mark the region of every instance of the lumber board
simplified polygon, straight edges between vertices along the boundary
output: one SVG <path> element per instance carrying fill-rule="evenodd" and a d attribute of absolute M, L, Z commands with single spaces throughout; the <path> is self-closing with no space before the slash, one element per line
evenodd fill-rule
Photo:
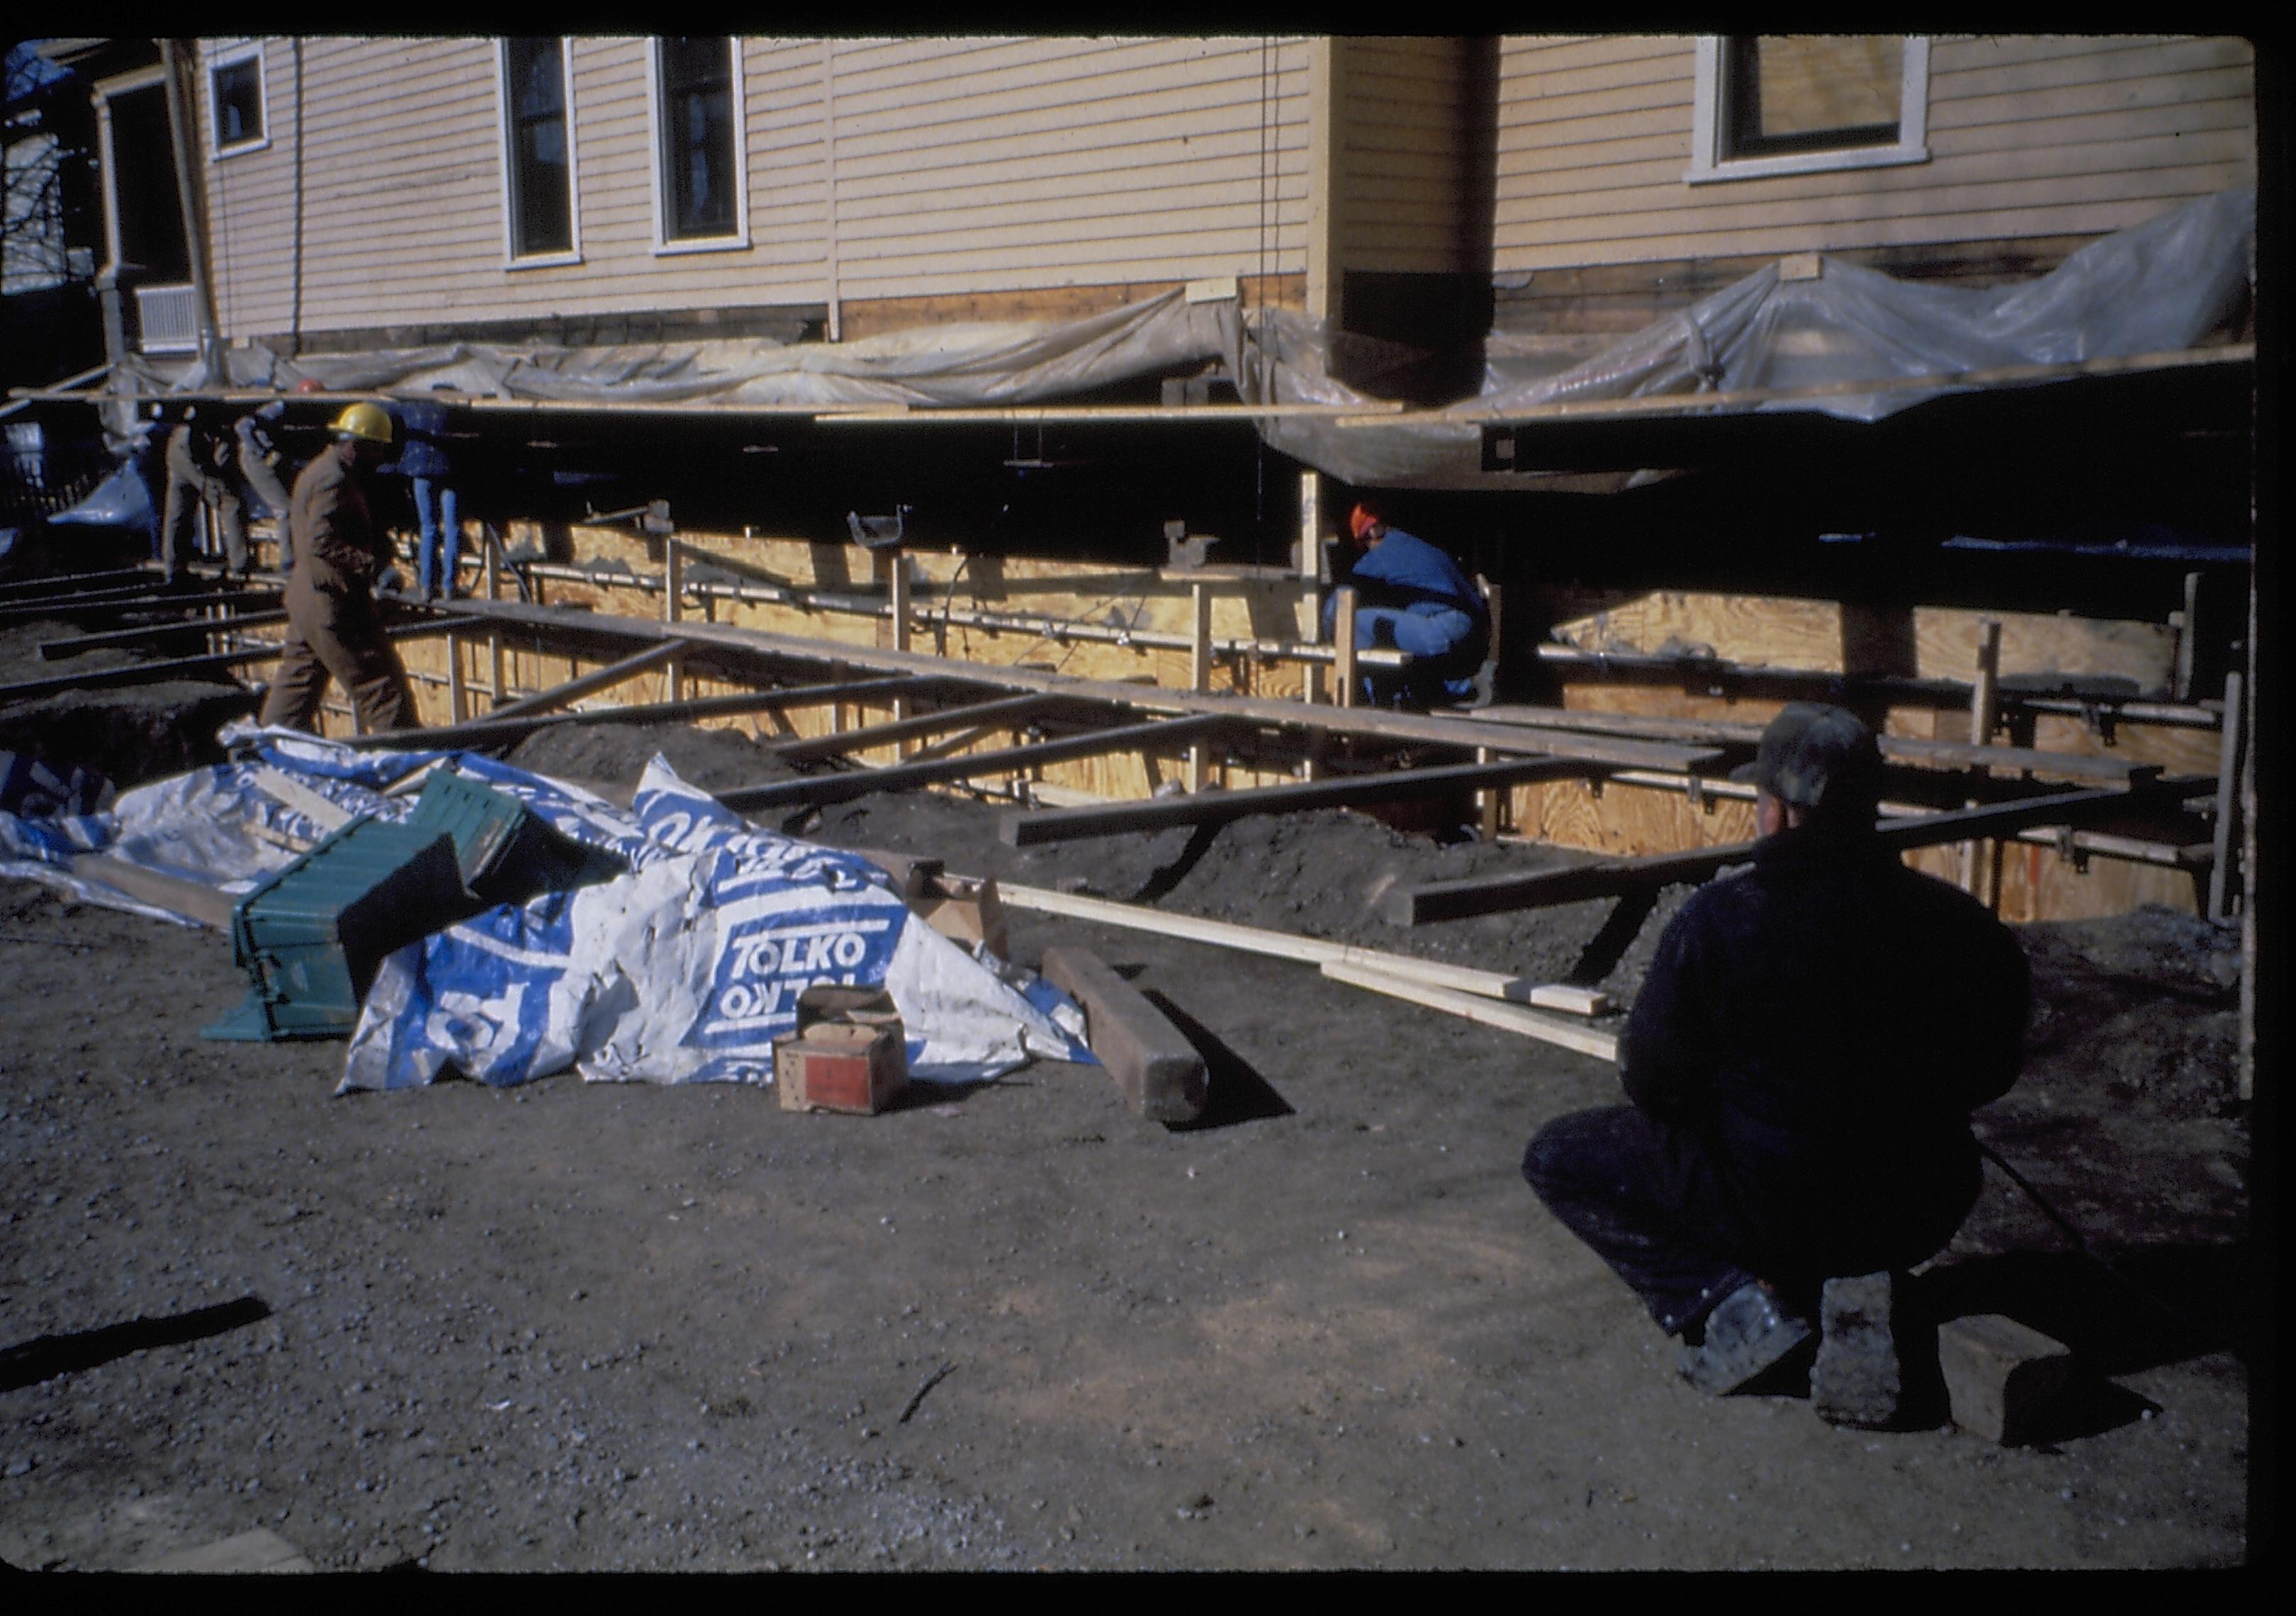
<path fill-rule="evenodd" d="M 1147 906 L 1021 885 L 1000 885 L 999 892 L 1007 907 L 1022 908 L 1308 964 L 1346 963 L 1495 999 L 1528 1002 L 1539 988 L 1526 980 L 1509 973 L 1425 959 L 1304 936 L 1159 910 Z"/>
<path fill-rule="evenodd" d="M 130 645 L 192 635 L 234 632 L 246 628 L 277 625 L 286 621 L 289 614 L 283 609 L 239 613 L 221 618 L 196 619 L 41 641 L 37 651 L 43 660 L 62 660 L 98 648 Z"/>
<path fill-rule="evenodd" d="M 2079 779 L 2120 782 L 2156 767 L 2128 757 L 2105 757 L 2030 748 L 1997 747 L 1882 733 L 1876 738 L 1885 760 L 1934 768 L 1973 767 L 2003 768 Z M 1758 744 L 1764 726 L 1759 723 L 1593 712 L 1578 710 L 1511 706 L 1472 710 L 1469 716 L 1478 720 L 1707 744 L 1751 746 Z"/>
<path fill-rule="evenodd" d="M 355 816 L 351 812 L 286 773 L 266 766 L 253 770 L 252 782 L 262 793 L 307 816 L 329 833 L 340 827 Z"/>
<path fill-rule="evenodd" d="M 1128 1107 L 1144 1118 L 1170 1124 L 1193 1122 L 1202 1112 L 1209 1090 L 1208 1063 L 1188 1038 L 1143 994 L 1088 950 L 1063 946 L 1044 949 L 1041 963 L 1044 978 L 1082 1005 L 1086 1016 L 1087 1045 L 1114 1081 Z"/>
<path fill-rule="evenodd" d="M 340 739 L 340 744 L 363 750 L 391 748 L 419 734 L 426 745 L 450 745 L 480 748 L 515 742 L 539 730 L 558 726 L 608 723 L 673 724 L 774 710 L 785 707 L 914 695 L 947 685 L 951 681 L 906 677 L 808 685 L 725 695 L 571 711 L 555 711 L 521 718 L 495 717 L 425 729 L 385 732 Z"/>
<path fill-rule="evenodd" d="M 1251 816 L 1390 802 L 1443 793 L 1603 773 L 1611 767 L 1578 759 L 1531 758 L 1333 777 L 1307 783 L 1242 790 L 1204 792 L 1179 797 L 1006 814 L 1001 818 L 1000 839 L 1008 845 L 1021 847 L 1075 839 L 1154 831 L 1175 825 L 1216 826 Z"/>
<path fill-rule="evenodd" d="M 1218 715 L 1196 714 L 1147 723 L 1116 726 L 1038 743 L 923 762 L 898 763 L 843 774 L 742 788 L 718 793 L 719 800 L 740 814 L 833 803 L 878 792 L 968 778 L 1113 751 L 1163 746 L 1205 736 L 1229 726 L 1231 721 Z"/>
<path fill-rule="evenodd" d="M 816 662 L 834 661 L 880 671 L 964 678 L 983 685 L 1070 694 L 1119 709 L 1172 713 L 1217 714 L 1255 724 L 1343 734 L 1393 742 L 1454 745 L 1470 752 L 1480 746 L 1516 755 L 1542 754 L 1684 772 L 1721 760 L 1718 749 L 1516 727 L 1494 729 L 1458 718 L 1308 703 L 1300 701 L 1139 685 L 783 634 L 730 625 L 682 620 L 676 624 L 585 612 L 577 619 L 525 603 L 462 601 L 440 603 L 441 611 L 518 627 L 574 628 L 650 639 L 674 637 L 755 655 Z"/>
<path fill-rule="evenodd" d="M 1443 882 L 1392 890 L 1382 898 L 1382 913 L 1392 923 L 1412 925 L 1611 896 L 1658 885 L 1700 882 L 1728 865 L 1748 862 L 1759 843 L 1745 841 L 1674 853 L 1601 861 L 1560 870 Z M 1903 817 L 1882 824 L 1875 833 L 1883 845 L 1897 852 L 1970 839 L 2000 837 L 2037 824 L 2073 824 L 2127 810 L 2135 797 L 2129 791 L 2092 790 L 2055 793 L 1986 807 Z"/>
<path fill-rule="evenodd" d="M 786 761 L 795 762 L 850 753 L 912 738 L 986 725 L 992 718 L 1015 724 L 1055 704 L 1054 698 L 1037 693 L 1028 693 L 991 701 L 941 710 L 881 725 L 774 744 L 773 750 Z"/>
<path fill-rule="evenodd" d="M 106 854 L 94 853 L 77 856 L 72 862 L 73 874 L 112 887 L 134 898 L 190 917 L 217 930 L 229 931 L 236 901 L 228 894 L 201 883 L 153 871 Z"/>
<path fill-rule="evenodd" d="M 192 657 L 128 664 L 119 667 L 0 685 L 0 702 L 30 699 L 70 691 L 119 687 L 139 684 L 156 683 L 278 659 L 282 647 L 276 643 Z M 396 640 L 450 632 L 457 626 L 447 619 L 398 626 L 385 630 L 386 637 Z"/>
<path fill-rule="evenodd" d="M 1463 1017 L 1470 1021 L 1548 1042 L 1601 1060 L 1616 1060 L 1617 1036 L 1521 1006 L 1405 979 L 1394 978 L 1345 962 L 1327 962 L 1318 969 L 1330 979 Z"/>
<path fill-rule="evenodd" d="M 519 718 L 552 710 L 676 660 L 685 649 L 672 641 L 648 647 L 591 672 L 496 709 L 494 716 L 503 718 Z"/>
<path fill-rule="evenodd" d="M 70 596 L 31 603 L 0 604 L 0 623 L 33 620 L 44 618 L 117 617 L 140 613 L 182 611 L 230 603 L 274 605 L 283 598 L 276 590 L 236 589 L 192 594 L 165 594 L 141 589 L 132 589 L 94 595 Z"/>

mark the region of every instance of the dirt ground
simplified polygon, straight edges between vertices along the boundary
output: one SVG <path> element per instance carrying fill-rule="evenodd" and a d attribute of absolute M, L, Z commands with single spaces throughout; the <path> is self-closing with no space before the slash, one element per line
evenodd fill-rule
<path fill-rule="evenodd" d="M 0 890 L 0 1558 L 24 1569 L 123 1569 L 264 1527 L 323 1569 L 757 1569 L 2219 1567 L 2244 1561 L 2248 1458 L 2248 1121 L 2234 1092 L 2237 936 L 2169 912 L 2023 929 L 2040 996 L 2026 1075 L 1980 1128 L 2113 1267 L 2108 1273 L 1999 1173 L 1922 1291 L 1940 1315 L 2006 1311 L 2071 1345 L 2085 1378 L 2035 1440 L 2004 1448 L 1931 1415 L 1903 1432 L 1831 1428 L 1798 1396 L 1706 1399 L 1674 1378 L 1671 1349 L 1620 1284 L 1539 1209 L 1518 1174 L 1523 1143 L 1550 1116 L 1620 1097 L 1604 1063 L 1325 980 L 1310 967 L 1014 910 L 1013 955 L 1081 942 L 1160 1001 L 1212 1059 L 1211 1111 L 1185 1130 L 1133 1118 L 1096 1068 L 1043 1063 L 974 1090 L 924 1089 L 878 1119 L 786 1113 L 760 1088 L 587 1086 L 570 1074 L 503 1091 L 468 1083 L 336 1098 L 340 1045 L 207 1043 L 198 1035 L 244 992 L 222 935 L 75 905 L 22 882 Z M 828 841 L 939 855 L 952 870 L 1123 898 L 1160 885 L 1163 906 L 1556 977 L 1578 962 L 1610 912 L 1607 901 L 1401 932 L 1372 915 L 1381 883 L 1537 864 L 1538 849 L 1433 843 L 1344 813 L 1232 824 L 1186 864 L 1185 834 L 1005 849 L 981 805 L 917 794 L 832 808 L 807 832 Z M 775 767 L 738 736 L 604 729 L 529 742 L 517 762 L 624 784 L 655 746 L 706 787 L 770 777 Z M 1669 902 L 1608 974 L 1628 997 Z"/>

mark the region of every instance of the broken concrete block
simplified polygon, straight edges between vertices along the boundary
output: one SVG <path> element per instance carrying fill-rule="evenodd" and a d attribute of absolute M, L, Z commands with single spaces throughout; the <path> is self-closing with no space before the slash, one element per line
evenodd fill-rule
<path fill-rule="evenodd" d="M 1904 1389 L 1904 1370 L 1898 1342 L 1898 1292 L 1893 1274 L 1883 1272 L 1828 1279 L 1821 1289 L 1820 1345 L 1810 1374 L 1812 1409 L 1831 1423 L 1883 1430 L 1897 1421 L 1900 1412 Z"/>
<path fill-rule="evenodd" d="M 1080 947 L 1046 948 L 1040 964 L 1043 976 L 1080 1003 L 1087 1017 L 1087 1045 L 1113 1078 L 1125 1103 L 1145 1119 L 1169 1123 L 1191 1122 L 1201 1115 L 1208 1091 L 1208 1070 L 1196 1047 L 1147 999 L 1097 956 Z"/>
<path fill-rule="evenodd" d="M 1940 1325 L 1938 1336 L 1940 1368 L 1949 1398 L 1951 1416 L 1956 1425 L 1999 1443 L 2013 1444 L 2024 1440 L 2070 1380 L 2073 1366 L 2070 1349 L 2060 1342 L 2004 1315 L 1977 1315 Z"/>

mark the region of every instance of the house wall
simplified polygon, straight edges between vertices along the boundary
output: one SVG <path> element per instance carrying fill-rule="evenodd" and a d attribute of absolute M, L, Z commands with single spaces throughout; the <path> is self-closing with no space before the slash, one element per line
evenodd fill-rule
<path fill-rule="evenodd" d="M 213 221 L 219 319 L 229 337 L 365 332 L 398 328 L 898 300 L 922 311 L 936 300 L 1108 286 L 1111 303 L 1144 287 L 1234 274 L 1296 291 L 1306 253 L 1306 43 L 1295 40 L 979 39 L 742 41 L 749 241 L 734 250 L 665 253 L 655 250 L 646 42 L 636 38 L 578 37 L 571 49 L 579 263 L 512 268 L 506 259 L 498 66 L 492 39 L 322 38 L 291 40 L 265 42 L 267 146 L 220 160 L 202 154 Z"/>
<path fill-rule="evenodd" d="M 1477 42 L 1453 37 L 1410 37 L 1346 39 L 1336 67 L 1341 112 L 1331 167 L 1339 220 L 1334 250 L 1341 270 L 1432 274 L 1457 273 L 1484 267 L 1482 244 L 1475 236 L 1478 200 L 1488 193 L 1488 181 L 1476 169 L 1488 166 L 1488 152 L 1475 137 Z"/>
<path fill-rule="evenodd" d="M 2045 271 L 2085 241 L 2150 217 L 2179 202 L 2255 180 L 2254 53 L 2243 40 L 2151 37 L 1937 37 L 1931 44 L 1926 163 L 1689 185 L 1696 47 L 1689 37 L 1513 37 L 1500 42 L 1493 257 L 1505 324 L 1561 330 L 1627 330 L 1781 255 L 1817 250 L 1854 256 L 1896 274 L 2001 278 Z"/>

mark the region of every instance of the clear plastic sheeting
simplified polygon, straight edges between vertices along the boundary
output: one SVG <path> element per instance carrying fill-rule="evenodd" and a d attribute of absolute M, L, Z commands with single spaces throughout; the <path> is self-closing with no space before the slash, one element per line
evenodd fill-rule
<path fill-rule="evenodd" d="M 811 406 L 989 406 L 1039 403 L 1072 397 L 1133 378 L 1237 355 L 1242 325 L 1235 301 L 1190 303 L 1177 291 L 1073 322 L 978 324 L 919 328 L 845 343 L 781 344 L 761 340 L 587 348 L 458 343 L 412 349 L 281 357 L 260 347 L 226 350 L 227 376 L 213 378 L 201 360 L 169 385 L 141 364 L 115 372 L 114 389 L 147 394 L 265 388 L 288 393 L 308 380 L 326 392 L 372 391 L 414 395 L 441 388 L 479 397 L 571 402 L 711 402 L 733 405 Z"/>
<path fill-rule="evenodd" d="M 2255 191 L 2247 187 L 2203 199 L 2089 244 L 2046 275 L 2009 287 L 1967 289 L 1907 282 L 1829 256 L 1817 279 L 1786 281 L 1774 264 L 1567 368 L 1507 387 L 1488 377 L 1484 393 L 1436 413 L 1391 423 L 1347 425 L 1319 419 L 1279 419 L 1264 426 L 1270 445 L 1343 480 L 1372 486 L 1525 487 L 1521 475 L 1481 470 L 1480 422 L 1556 404 L 1759 390 L 1783 392 L 2028 365 L 2054 365 L 2188 349 L 2239 316 L 2249 291 L 2255 223 Z M 1283 313 L 1261 337 L 1250 373 L 1262 400 L 1337 404 L 1374 401 L 1327 373 L 1328 335 L 1319 324 Z M 1868 422 L 1967 385 L 1914 386 L 1719 404 L 1717 411 L 1812 411 Z"/>
<path fill-rule="evenodd" d="M 2017 285 L 1976 290 L 1904 281 L 1831 257 L 1816 279 L 1785 280 L 1775 264 L 1588 357 L 1555 369 L 1554 349 L 1533 360 L 1495 332 L 1482 392 L 1446 407 L 1388 422 L 1308 417 L 1261 418 L 1259 426 L 1271 447 L 1358 486 L 1524 488 L 1521 475 L 1482 470 L 1480 424 L 1559 405 L 1764 391 L 1805 396 L 1718 402 L 1717 412 L 1810 410 L 1868 422 L 1970 384 L 1901 385 L 1913 379 L 2184 350 L 2239 316 L 2251 278 L 2256 194 L 2248 187 L 2200 200 L 2089 244 L 2047 275 Z M 916 329 L 847 343 L 779 344 L 758 340 L 590 349 L 470 344 L 282 358 L 259 347 L 229 350 L 226 377 L 210 377 L 200 362 L 170 384 L 138 359 L 115 368 L 110 389 L 135 396 L 295 387 L 416 395 L 438 387 L 482 398 L 564 403 L 688 402 L 803 408 L 1019 406 L 1066 400 L 1128 379 L 1219 362 L 1248 403 L 1390 407 L 1332 374 L 1334 343 L 1364 341 L 1292 310 L 1242 310 L 1234 299 L 1191 304 L 1177 291 L 1079 320 L 1049 324 L 968 324 Z"/>

